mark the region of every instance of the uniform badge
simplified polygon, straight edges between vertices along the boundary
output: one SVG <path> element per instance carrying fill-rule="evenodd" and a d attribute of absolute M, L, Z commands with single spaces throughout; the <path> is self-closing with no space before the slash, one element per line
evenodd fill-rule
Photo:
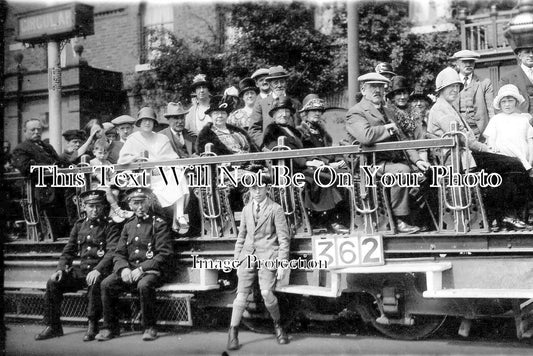
<path fill-rule="evenodd" d="M 100 259 L 101 258 L 105 255 L 105 251 L 103 250 L 99 250 L 97 251 L 97 255 Z"/>
<path fill-rule="evenodd" d="M 147 259 L 152 259 L 154 255 L 153 251 L 150 251 L 150 250 L 146 252 L 146 255 Z"/>

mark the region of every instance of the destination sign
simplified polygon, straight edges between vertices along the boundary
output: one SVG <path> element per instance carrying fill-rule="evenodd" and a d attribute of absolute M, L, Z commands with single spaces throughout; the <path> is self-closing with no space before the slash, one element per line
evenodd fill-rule
<path fill-rule="evenodd" d="M 93 7 L 86 5 L 73 3 L 40 9 L 24 13 L 18 15 L 17 40 L 24 42 L 43 42 L 49 38 L 56 39 L 61 39 L 70 38 L 76 36 L 84 36 L 94 34 L 94 28 Z"/>

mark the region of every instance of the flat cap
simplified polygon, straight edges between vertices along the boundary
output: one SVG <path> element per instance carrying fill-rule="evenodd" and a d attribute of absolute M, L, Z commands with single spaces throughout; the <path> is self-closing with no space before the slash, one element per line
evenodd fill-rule
<path fill-rule="evenodd" d="M 384 84 L 390 84 L 390 80 L 388 79 L 384 76 L 378 73 L 374 72 L 370 72 L 365 74 L 358 77 L 358 81 L 361 83 L 374 83 L 386 85 Z"/>
<path fill-rule="evenodd" d="M 65 139 L 66 141 L 70 141 L 74 139 L 78 139 L 84 141 L 85 139 L 85 132 L 81 130 L 77 130 L 71 129 L 73 130 L 68 130 L 63 133 L 62 135 Z"/>
<path fill-rule="evenodd" d="M 132 117 L 128 115 L 122 115 L 118 117 L 112 120 L 111 119 L 111 123 L 115 125 L 128 124 L 134 124 L 136 120 Z"/>
<path fill-rule="evenodd" d="M 251 75 L 252 80 L 253 78 L 255 81 L 258 77 L 263 76 L 268 76 L 269 72 L 269 69 L 265 68 L 261 68 L 257 70 Z"/>
<path fill-rule="evenodd" d="M 460 60 L 476 60 L 481 57 L 480 56 L 479 54 L 473 51 L 469 50 L 462 50 L 453 54 L 453 57 L 452 55 L 451 59 Z"/>

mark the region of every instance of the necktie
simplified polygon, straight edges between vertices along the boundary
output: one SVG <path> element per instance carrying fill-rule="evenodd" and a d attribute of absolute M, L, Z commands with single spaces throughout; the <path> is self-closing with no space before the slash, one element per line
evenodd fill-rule
<path fill-rule="evenodd" d="M 178 140 L 182 146 L 183 144 L 184 146 L 184 141 L 183 134 L 180 132 L 178 132 Z"/>
<path fill-rule="evenodd" d="M 256 205 L 255 218 L 256 223 L 259 218 L 260 210 L 260 205 L 258 202 Z"/>
<path fill-rule="evenodd" d="M 464 82 L 463 85 L 464 83 L 464 88 L 466 88 L 468 83 L 468 78 L 466 75 L 464 78 Z"/>

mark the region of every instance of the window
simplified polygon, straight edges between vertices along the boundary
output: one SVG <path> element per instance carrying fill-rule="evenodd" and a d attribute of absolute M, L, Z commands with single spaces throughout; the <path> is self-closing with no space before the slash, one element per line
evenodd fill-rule
<path fill-rule="evenodd" d="M 162 41 L 168 40 L 168 37 L 162 36 L 160 35 L 166 31 L 174 33 L 174 17 L 173 4 L 155 3 L 150 2 L 145 4 L 142 18 L 143 34 L 143 42 L 141 60 L 142 63 L 146 63 L 158 56 L 157 48 L 162 44 Z"/>

